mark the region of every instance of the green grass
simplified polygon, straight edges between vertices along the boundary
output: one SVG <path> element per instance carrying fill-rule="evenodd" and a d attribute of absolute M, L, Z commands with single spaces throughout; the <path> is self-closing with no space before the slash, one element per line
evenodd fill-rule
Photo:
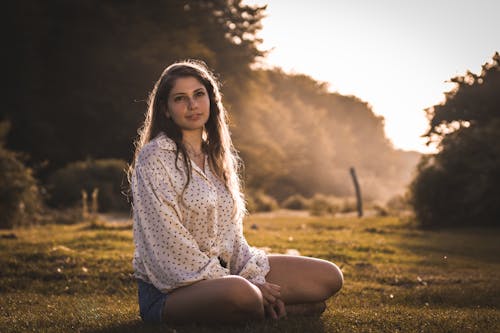
<path fill-rule="evenodd" d="M 344 289 L 329 302 L 327 311 L 320 318 L 291 318 L 278 322 L 270 321 L 233 326 L 204 327 L 195 325 L 171 327 L 144 325 L 138 316 L 137 288 L 132 275 L 131 263 L 133 246 L 131 230 L 100 227 L 92 228 L 85 224 L 73 225 L 51 225 L 15 230 L 16 239 L 0 237 L 0 332 L 175 332 L 295 332 L 500 332 L 500 254 L 499 230 L 463 229 L 459 230 L 423 231 L 393 217 L 357 219 L 353 218 L 251 217 L 246 220 L 246 227 L 256 223 L 258 229 L 245 229 L 250 244 L 282 253 L 291 248 L 299 250 L 301 254 L 331 260 L 341 267 L 345 276 Z M 0 236 L 13 232 L 1 231 Z"/>

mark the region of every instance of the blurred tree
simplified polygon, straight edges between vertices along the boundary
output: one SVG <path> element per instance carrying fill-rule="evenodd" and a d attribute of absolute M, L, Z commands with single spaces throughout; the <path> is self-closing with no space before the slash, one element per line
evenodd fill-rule
<path fill-rule="evenodd" d="M 70 162 L 91 157 L 96 158 L 113 157 L 129 160 L 132 152 L 132 142 L 143 116 L 147 94 L 164 67 L 176 60 L 188 58 L 202 59 L 222 75 L 223 81 L 232 83 L 228 91 L 235 91 L 243 86 L 251 65 L 262 53 L 257 48 L 259 41 L 255 36 L 263 14 L 263 7 L 244 5 L 239 1 L 218 0 L 208 1 L 153 0 L 146 3 L 133 0 L 99 0 L 77 1 L 53 0 L 46 1 L 21 0 L 8 3 L 6 9 L 11 27 L 8 37 L 13 47 L 8 49 L 9 65 L 7 69 L 10 90 L 8 104 L 0 113 L 0 119 L 8 119 L 13 125 L 6 144 L 12 149 L 29 152 L 33 167 L 46 160 L 47 169 L 40 173 L 44 179 L 52 171 Z"/>
<path fill-rule="evenodd" d="M 42 202 L 39 189 L 37 183 L 32 174 L 31 169 L 26 167 L 22 161 L 23 157 L 21 154 L 10 151 L 3 147 L 3 140 L 9 129 L 9 124 L 6 122 L 0 122 L 0 229 L 9 228 L 35 223 L 42 208 Z"/>
<path fill-rule="evenodd" d="M 426 135 L 429 140 L 439 143 L 440 152 L 434 156 L 422 158 L 417 175 L 411 184 L 412 203 L 419 221 L 424 226 L 470 226 L 499 225 L 500 217 L 500 172 L 500 92 L 500 56 L 497 52 L 493 57 L 493 62 L 483 65 L 480 76 L 467 71 L 466 75 L 453 78 L 452 82 L 456 82 L 456 88 L 447 94 L 445 103 L 431 108 L 427 110 L 431 128 Z"/>

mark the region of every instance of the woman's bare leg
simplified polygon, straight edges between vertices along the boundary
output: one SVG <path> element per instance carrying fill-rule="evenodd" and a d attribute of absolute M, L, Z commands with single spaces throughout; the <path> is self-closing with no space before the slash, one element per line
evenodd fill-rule
<path fill-rule="evenodd" d="M 231 323 L 264 318 L 264 309 L 262 295 L 259 289 L 254 285 L 242 277 L 232 275 L 221 278 L 201 281 L 189 286 L 183 287 L 175 290 L 169 294 L 165 303 L 163 314 L 165 322 L 186 323 L 194 322 L 217 323 Z"/>
<path fill-rule="evenodd" d="M 322 313 L 326 307 L 324 302 L 340 290 L 343 284 L 343 275 L 340 269 L 333 263 L 320 259 L 298 256 L 276 255 L 268 255 L 271 270 L 266 277 L 266 281 L 276 284 L 281 286 L 281 295 L 289 314 L 311 314 Z"/>

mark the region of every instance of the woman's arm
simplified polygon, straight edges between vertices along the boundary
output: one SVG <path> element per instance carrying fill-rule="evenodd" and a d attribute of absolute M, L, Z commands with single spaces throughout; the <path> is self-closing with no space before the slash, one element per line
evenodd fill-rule
<path fill-rule="evenodd" d="M 168 177 L 167 171 L 159 160 L 151 156 L 146 160 L 138 160 L 133 177 L 132 184 L 134 215 L 134 237 L 136 248 L 137 266 L 157 288 L 163 291 L 167 291 L 205 279 L 215 278 L 229 275 L 229 270 L 221 266 L 217 257 L 210 257 L 199 249 L 197 242 L 181 222 L 181 214 L 178 197 Z"/>
<path fill-rule="evenodd" d="M 270 270 L 269 262 L 266 253 L 262 250 L 249 246 L 243 234 L 243 227 L 242 220 L 238 220 L 235 230 L 236 234 L 235 237 L 235 241 L 233 245 L 233 253 L 230 266 L 231 274 L 239 275 L 256 284 L 262 284 L 266 282 L 265 276 Z"/>
<path fill-rule="evenodd" d="M 281 298 L 280 286 L 266 281 L 266 276 L 270 269 L 268 257 L 266 253 L 262 250 L 254 248 L 248 245 L 243 233 L 243 225 L 241 219 L 236 226 L 236 238 L 233 248 L 233 255 L 231 259 L 231 274 L 237 274 L 245 278 L 255 284 L 261 291 L 267 316 L 276 319 L 286 317 L 286 312 L 284 303 Z"/>

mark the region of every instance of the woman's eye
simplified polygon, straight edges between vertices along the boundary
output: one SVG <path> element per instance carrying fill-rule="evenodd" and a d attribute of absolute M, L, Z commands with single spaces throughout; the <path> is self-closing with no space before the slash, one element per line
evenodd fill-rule
<path fill-rule="evenodd" d="M 176 96 L 174 99 L 175 102 L 179 102 L 184 100 L 185 98 L 185 96 Z"/>
<path fill-rule="evenodd" d="M 205 92 L 204 91 L 200 91 L 196 93 L 196 96 L 204 96 L 205 94 Z"/>

